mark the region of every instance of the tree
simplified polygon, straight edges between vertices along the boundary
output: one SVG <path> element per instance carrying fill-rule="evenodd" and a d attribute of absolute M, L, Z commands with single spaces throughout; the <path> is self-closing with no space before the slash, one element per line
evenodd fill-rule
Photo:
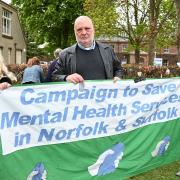
<path fill-rule="evenodd" d="M 58 47 L 63 48 L 69 46 L 74 40 L 73 23 L 76 17 L 77 17 L 83 13 L 83 4 L 84 0 L 58 0 L 60 1 L 54 0 L 49 1 L 47 0 L 12 0 L 13 5 L 15 5 L 18 9 L 22 23 L 25 27 L 25 29 L 30 37 L 34 39 L 36 43 L 41 44 L 45 42 L 48 42 L 50 46 L 54 48 Z"/>
<path fill-rule="evenodd" d="M 140 51 L 146 42 L 147 40 L 148 25 L 147 27 L 148 21 L 148 6 L 147 1 L 143 0 L 131 0 L 133 1 L 125 0 L 119 0 L 117 4 L 118 8 L 119 16 L 119 27 L 118 25 L 120 32 L 121 32 L 126 34 L 129 40 L 129 46 L 130 44 L 129 50 L 135 50 L 135 62 L 138 63 L 140 62 Z"/>
<path fill-rule="evenodd" d="M 84 5 L 84 9 L 87 15 L 91 16 L 94 22 L 95 22 L 96 36 L 106 36 L 104 37 L 110 36 L 108 37 L 117 36 L 122 36 L 122 34 L 128 37 L 131 47 L 130 49 L 135 51 L 136 62 L 139 62 L 140 56 L 140 50 L 144 41 L 146 34 L 147 30 L 147 11 L 144 9 L 147 9 L 147 3 L 145 0 L 138 2 L 139 1 L 118 0 L 120 1 L 98 0 L 86 0 Z"/>
<path fill-rule="evenodd" d="M 178 58 L 178 62 L 180 62 L 180 1 L 178 0 L 174 0 L 176 8 L 177 23 L 177 27 L 178 25 L 177 30 L 177 46 Z"/>
<path fill-rule="evenodd" d="M 103 37 L 101 36 L 107 37 L 111 37 L 118 34 L 117 23 L 118 15 L 115 8 L 116 8 L 114 1 L 104 0 L 85 0 L 84 7 L 85 14 L 90 17 L 91 17 L 94 23 L 95 28 L 96 32 L 96 37 Z"/>
<path fill-rule="evenodd" d="M 143 50 L 148 51 L 149 55 L 149 63 L 152 64 L 154 57 L 155 52 L 158 48 L 168 46 L 173 43 L 174 37 L 174 32 L 176 27 L 175 20 L 175 11 L 173 2 L 170 0 L 134 0 L 115 0 L 111 1 L 105 0 L 86 0 L 84 6 L 85 11 L 87 15 L 91 16 L 95 23 L 96 33 L 97 36 L 111 36 L 125 35 L 129 40 L 129 51 L 135 50 L 135 62 L 138 63 L 140 62 L 140 51 Z"/>
<path fill-rule="evenodd" d="M 149 52 L 149 63 L 152 64 L 153 62 L 154 57 L 154 53 L 156 49 L 157 40 L 158 36 L 161 37 L 167 36 L 167 31 L 165 32 L 163 31 L 169 27 L 173 32 L 172 27 L 173 23 L 172 19 L 174 18 L 174 11 L 173 6 L 174 8 L 174 3 L 170 1 L 156 0 L 150 0 L 149 3 L 149 38 L 148 36 L 149 42 L 149 46 L 148 50 Z M 161 40 L 163 40 L 162 38 Z M 169 34 L 168 35 L 169 37 Z"/>
<path fill-rule="evenodd" d="M 149 63 L 152 64 L 154 57 L 154 53 L 156 49 L 160 44 L 165 43 L 168 45 L 168 43 L 172 43 L 172 40 L 175 34 L 171 33 L 166 32 L 173 32 L 175 28 L 174 13 L 174 6 L 171 0 L 162 1 L 164 0 L 148 0 L 150 1 L 144 0 L 119 0 L 117 5 L 119 6 L 120 13 L 120 24 L 119 26 L 122 32 L 125 32 L 128 36 L 131 47 L 135 49 L 135 59 L 138 64 L 140 57 L 140 50 L 147 50 L 149 53 Z M 169 41 L 164 41 L 167 40 Z"/>

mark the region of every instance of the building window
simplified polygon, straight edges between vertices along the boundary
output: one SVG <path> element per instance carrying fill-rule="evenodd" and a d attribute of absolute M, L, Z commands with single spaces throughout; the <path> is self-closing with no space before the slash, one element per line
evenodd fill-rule
<path fill-rule="evenodd" d="M 22 51 L 20 50 L 16 50 L 16 64 L 21 64 L 22 62 Z"/>
<path fill-rule="evenodd" d="M 163 59 L 163 66 L 168 66 L 169 64 L 168 60 L 167 59 Z"/>
<path fill-rule="evenodd" d="M 125 52 L 128 47 L 128 45 L 127 44 L 123 44 L 122 47 L 122 52 Z"/>
<path fill-rule="evenodd" d="M 3 10 L 2 13 L 2 32 L 4 35 L 11 36 L 11 19 L 12 13 L 6 10 Z"/>
<path fill-rule="evenodd" d="M 11 48 L 8 48 L 8 64 L 11 64 Z"/>
<path fill-rule="evenodd" d="M 3 49 L 4 48 L 0 47 L 0 58 L 3 54 Z"/>
<path fill-rule="evenodd" d="M 169 53 L 169 48 L 164 48 L 164 53 Z"/>

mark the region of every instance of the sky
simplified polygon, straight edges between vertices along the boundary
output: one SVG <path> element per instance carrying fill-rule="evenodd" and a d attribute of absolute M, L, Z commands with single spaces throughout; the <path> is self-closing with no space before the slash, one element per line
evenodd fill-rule
<path fill-rule="evenodd" d="M 7 3 L 7 4 L 11 3 L 11 0 L 1 0 L 3 1 Z"/>

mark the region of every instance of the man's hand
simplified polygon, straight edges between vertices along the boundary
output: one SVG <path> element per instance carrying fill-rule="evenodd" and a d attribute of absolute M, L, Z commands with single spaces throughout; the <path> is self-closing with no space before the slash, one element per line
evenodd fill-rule
<path fill-rule="evenodd" d="M 122 80 L 118 77 L 114 77 L 113 80 L 114 84 L 115 83 L 119 80 Z"/>
<path fill-rule="evenodd" d="M 9 83 L 5 82 L 1 83 L 0 84 L 0 90 L 2 90 L 6 89 L 11 86 Z"/>
<path fill-rule="evenodd" d="M 84 80 L 82 76 L 76 73 L 69 75 L 66 77 L 66 81 L 69 82 L 71 82 L 75 84 L 79 83 L 84 82 Z"/>

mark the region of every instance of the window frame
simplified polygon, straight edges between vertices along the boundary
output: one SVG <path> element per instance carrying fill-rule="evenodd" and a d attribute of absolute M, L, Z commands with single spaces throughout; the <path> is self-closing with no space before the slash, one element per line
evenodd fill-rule
<path fill-rule="evenodd" d="M 167 47 L 163 49 L 164 54 L 170 53 L 170 49 Z"/>
<path fill-rule="evenodd" d="M 6 36 L 12 36 L 12 12 L 8 11 L 7 9 L 3 9 L 2 12 L 2 34 Z"/>
<path fill-rule="evenodd" d="M 122 52 L 126 52 L 127 48 L 128 48 L 128 44 L 122 44 Z"/>

